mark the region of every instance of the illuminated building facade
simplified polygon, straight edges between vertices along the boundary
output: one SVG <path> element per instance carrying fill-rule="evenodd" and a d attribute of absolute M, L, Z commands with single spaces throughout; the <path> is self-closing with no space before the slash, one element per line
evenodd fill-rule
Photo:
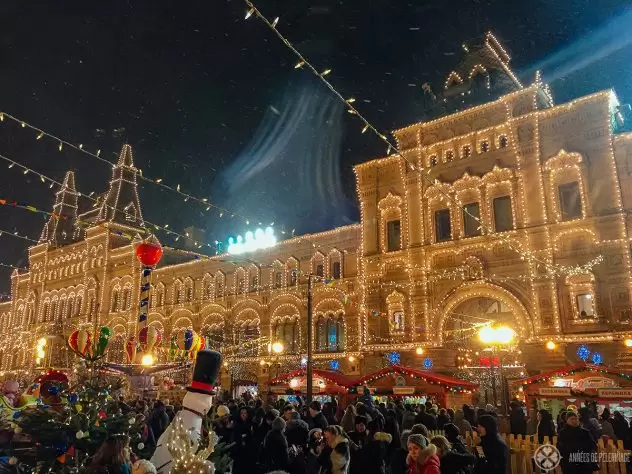
<path fill-rule="evenodd" d="M 564 366 L 580 343 L 587 344 L 611 365 L 627 365 L 626 349 L 620 341 L 632 334 L 629 212 L 632 207 L 632 134 L 616 133 L 618 103 L 613 91 L 600 92 L 555 106 L 548 88 L 537 76 L 534 83 L 525 87 L 510 70 L 508 55 L 491 34 L 479 45 L 470 47 L 462 65 L 448 76 L 439 95 L 423 86 L 436 118 L 394 131 L 400 153 L 355 166 L 361 223 L 282 241 L 272 247 L 237 256 L 196 257 L 190 252 L 166 250 L 164 259 L 153 274 L 148 322 L 163 331 L 163 359 L 167 357 L 170 336 L 190 326 L 227 354 L 229 365 L 223 376 L 236 384 L 263 383 L 277 372 L 297 368 L 306 352 L 307 314 L 307 274 L 316 275 L 313 304 L 314 348 L 317 367 L 339 366 L 346 374 L 365 374 L 383 366 L 394 351 L 405 365 L 421 366 L 419 347 L 437 371 L 455 369 L 455 349 L 469 343 L 481 323 L 492 320 L 513 327 L 529 370 Z M 0 358 L 3 372 L 36 367 L 37 339 L 49 337 L 41 365 L 70 366 L 63 340 L 77 327 L 108 325 L 116 335 L 108 357 L 123 362 L 125 340 L 138 332 L 140 268 L 135 256 L 136 234 L 144 226 L 130 146 L 125 145 L 114 169 L 109 189 L 90 212 L 78 215 L 74 175 L 69 172 L 55 199 L 54 212 L 69 219 L 51 219 L 44 228 L 40 243 L 29 249 L 29 270 L 12 273 L 10 301 L 0 304 Z M 273 342 L 283 342 L 284 352 L 275 356 L 268 346 Z M 557 342 L 556 351 L 545 351 L 549 340 Z"/>

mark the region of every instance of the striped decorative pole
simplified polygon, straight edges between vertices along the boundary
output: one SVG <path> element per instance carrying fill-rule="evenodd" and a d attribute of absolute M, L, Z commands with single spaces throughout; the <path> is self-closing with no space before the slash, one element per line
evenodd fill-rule
<path fill-rule="evenodd" d="M 150 284 L 151 274 L 153 270 L 162 257 L 163 250 L 156 238 L 152 236 L 143 242 L 136 247 L 136 255 L 142 266 L 140 293 L 139 317 L 138 322 L 140 327 L 146 327 L 148 322 L 148 318 L 150 294 Z"/>

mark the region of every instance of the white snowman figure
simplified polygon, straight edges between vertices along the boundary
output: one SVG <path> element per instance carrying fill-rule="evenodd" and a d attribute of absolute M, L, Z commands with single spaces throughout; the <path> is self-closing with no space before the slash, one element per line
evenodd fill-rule
<path fill-rule="evenodd" d="M 202 431 L 202 422 L 203 418 L 212 406 L 212 393 L 215 381 L 221 367 L 221 354 L 210 350 L 203 350 L 198 352 L 194 368 L 191 386 L 187 388 L 187 392 L 182 403 L 183 408 L 178 413 L 157 442 L 157 447 L 151 459 L 159 474 L 169 474 L 171 470 L 172 458 L 167 446 L 173 427 L 179 419 L 189 433 L 192 441 L 196 442 L 200 439 Z"/>

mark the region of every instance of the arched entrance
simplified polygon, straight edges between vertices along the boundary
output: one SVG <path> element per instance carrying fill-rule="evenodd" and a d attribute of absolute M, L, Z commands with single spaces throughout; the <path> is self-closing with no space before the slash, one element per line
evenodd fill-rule
<path fill-rule="evenodd" d="M 485 282 L 474 281 L 462 284 L 451 292 L 444 300 L 443 308 L 439 308 L 440 316 L 437 322 L 436 330 L 441 345 L 458 342 L 464 337 L 470 337 L 476 333 L 476 328 L 486 324 L 503 324 L 511 327 L 519 338 L 527 338 L 533 336 L 533 326 L 531 318 L 522 302 L 510 291 L 500 286 Z"/>
<path fill-rule="evenodd" d="M 456 377 L 478 383 L 481 397 L 488 403 L 492 403 L 505 411 L 510 397 L 508 380 L 524 375 L 524 365 L 519 347 L 520 341 L 532 336 L 534 332 L 531 318 L 527 310 L 518 297 L 507 289 L 487 282 L 472 281 L 460 285 L 447 296 L 437 326 L 437 330 L 442 346 L 454 356 L 454 365 L 457 370 Z M 515 336 L 512 340 L 504 343 L 494 342 L 482 342 L 479 338 L 479 332 L 485 325 L 494 328 L 507 327 L 512 329 Z"/>

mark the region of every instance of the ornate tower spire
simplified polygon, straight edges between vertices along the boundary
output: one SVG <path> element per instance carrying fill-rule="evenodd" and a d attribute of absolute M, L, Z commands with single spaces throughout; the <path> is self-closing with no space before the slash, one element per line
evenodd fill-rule
<path fill-rule="evenodd" d="M 113 168 L 112 178 L 109 189 L 99 212 L 97 221 L 107 221 L 117 223 L 122 225 L 140 228 L 144 227 L 140 204 L 137 189 L 137 183 L 136 176 L 138 171 L 134 166 L 131 146 L 127 144 L 123 146 L 116 164 Z"/>
<path fill-rule="evenodd" d="M 77 226 L 77 203 L 79 194 L 75 188 L 74 172 L 68 171 L 65 176 L 64 180 L 60 189 L 56 194 L 56 198 L 53 208 L 53 212 L 43 229 L 40 239 L 40 243 L 49 242 L 59 245 L 65 245 L 77 240 L 81 237 L 82 229 Z"/>

